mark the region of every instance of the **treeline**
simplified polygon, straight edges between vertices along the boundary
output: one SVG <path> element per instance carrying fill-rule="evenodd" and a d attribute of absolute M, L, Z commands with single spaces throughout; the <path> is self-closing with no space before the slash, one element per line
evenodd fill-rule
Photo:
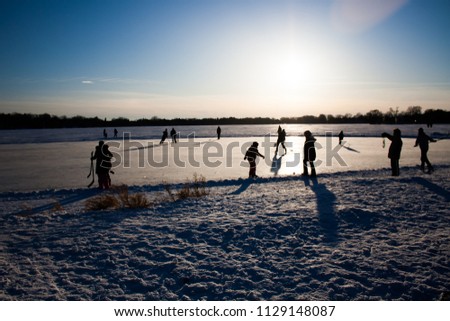
<path fill-rule="evenodd" d="M 403 111 L 391 108 L 384 113 L 377 109 L 372 110 L 364 114 L 326 115 L 321 113 L 319 116 L 307 115 L 299 117 L 283 117 L 279 119 L 266 117 L 246 118 L 237 118 L 233 117 L 221 118 L 185 118 L 165 119 L 154 116 L 149 119 L 130 120 L 123 117 L 115 118 L 110 120 L 93 117 L 90 118 L 81 116 L 70 117 L 45 114 L 24 114 L 18 113 L 4 114 L 0 114 L 0 129 L 68 128 L 107 127 L 152 126 L 207 125 L 254 124 L 304 123 L 314 124 L 319 123 L 364 123 L 379 124 L 383 123 L 392 124 L 396 123 L 400 124 L 417 123 L 421 124 L 446 123 L 450 123 L 450 111 L 446 111 L 439 109 L 428 109 L 423 112 L 421 106 L 412 106 Z"/>

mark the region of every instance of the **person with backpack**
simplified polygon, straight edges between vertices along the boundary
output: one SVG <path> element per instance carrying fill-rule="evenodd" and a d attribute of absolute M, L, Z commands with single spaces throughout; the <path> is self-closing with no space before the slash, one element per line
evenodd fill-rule
<path fill-rule="evenodd" d="M 91 158 L 91 160 L 96 160 L 95 172 L 96 172 L 98 179 L 99 189 L 109 189 L 111 185 L 111 179 L 109 173 L 111 169 L 112 165 L 111 160 L 113 156 L 109 150 L 109 146 L 102 141 L 100 141 L 97 147 L 96 146 L 94 155 Z"/>

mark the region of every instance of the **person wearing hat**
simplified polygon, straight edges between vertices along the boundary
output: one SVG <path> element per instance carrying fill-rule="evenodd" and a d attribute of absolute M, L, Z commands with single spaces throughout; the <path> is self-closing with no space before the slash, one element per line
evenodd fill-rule
<path fill-rule="evenodd" d="M 315 146 L 314 144 L 316 140 L 313 136 L 311 132 L 308 130 L 304 132 L 305 140 L 303 151 L 304 152 L 303 165 L 303 171 L 302 176 L 308 176 L 308 162 L 311 168 L 311 177 L 316 177 L 316 172 L 314 164 L 314 162 L 316 158 L 316 151 Z"/>
<path fill-rule="evenodd" d="M 265 156 L 261 155 L 258 150 L 258 145 L 260 145 L 256 142 L 253 142 L 253 143 L 246 152 L 244 159 L 244 160 L 248 160 L 250 167 L 249 174 L 249 178 L 257 178 L 256 171 L 256 160 L 257 156 L 262 157 L 264 160 Z"/>
<path fill-rule="evenodd" d="M 393 135 L 391 135 L 385 132 L 383 132 L 381 136 L 384 138 L 388 138 L 391 142 L 388 153 L 388 157 L 391 161 L 392 176 L 399 176 L 400 171 L 399 168 L 399 161 L 401 153 L 402 147 L 401 131 L 398 128 L 393 130 Z"/>

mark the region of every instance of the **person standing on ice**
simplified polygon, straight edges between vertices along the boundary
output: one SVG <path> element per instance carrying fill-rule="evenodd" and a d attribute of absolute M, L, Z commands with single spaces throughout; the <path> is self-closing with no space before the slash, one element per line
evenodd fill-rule
<path fill-rule="evenodd" d="M 221 131 L 222 131 L 220 126 L 218 126 L 216 131 L 217 133 L 217 139 L 220 140 L 221 135 Z"/>
<path fill-rule="evenodd" d="M 173 127 L 170 133 L 172 140 L 173 143 L 177 143 L 176 137 L 177 133 L 175 129 Z"/>
<path fill-rule="evenodd" d="M 305 140 L 303 151 L 304 155 L 303 162 L 303 171 L 302 176 L 308 176 L 308 162 L 311 168 L 311 177 L 316 177 L 316 172 L 314 164 L 314 162 L 316 158 L 316 151 L 315 146 L 314 144 L 316 140 L 313 136 L 311 132 L 308 130 L 304 132 Z"/>
<path fill-rule="evenodd" d="M 344 134 L 342 130 L 341 130 L 339 134 L 338 135 L 339 141 L 339 145 L 342 145 L 342 142 L 344 138 Z"/>
<path fill-rule="evenodd" d="M 425 165 L 426 163 L 428 169 L 428 173 L 430 173 L 434 170 L 427 156 L 427 154 L 429 147 L 429 142 L 435 142 L 437 141 L 433 139 L 426 135 L 423 129 L 424 128 L 419 128 L 418 133 L 418 134 L 414 147 L 415 147 L 419 146 L 421 151 L 421 163 L 420 167 L 423 172 L 425 169 Z"/>
<path fill-rule="evenodd" d="M 265 158 L 266 157 L 259 153 L 258 148 L 258 142 L 253 142 L 252 146 L 247 150 L 245 155 L 244 160 L 248 160 L 250 167 L 249 174 L 249 178 L 257 178 L 256 171 L 256 160 L 257 156 L 262 157 L 264 160 Z"/>
<path fill-rule="evenodd" d="M 96 160 L 96 169 L 95 171 L 98 177 L 99 189 L 107 189 L 110 187 L 111 183 L 109 172 L 112 166 L 111 162 L 112 154 L 109 150 L 109 146 L 103 143 L 105 142 L 100 140 L 98 146 L 96 146 L 94 155 L 92 156 L 91 160 Z"/>
<path fill-rule="evenodd" d="M 400 172 L 399 165 L 399 160 L 401 155 L 402 145 L 401 132 L 398 128 L 393 130 L 393 135 L 391 135 L 385 132 L 383 132 L 381 136 L 384 138 L 388 138 L 391 142 L 391 144 L 389 148 L 388 157 L 391 161 L 392 176 L 399 176 Z"/>

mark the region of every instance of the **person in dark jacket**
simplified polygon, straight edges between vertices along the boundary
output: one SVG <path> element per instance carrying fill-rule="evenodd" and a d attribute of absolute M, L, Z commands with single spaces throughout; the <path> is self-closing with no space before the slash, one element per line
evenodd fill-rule
<path fill-rule="evenodd" d="M 399 160 L 401 155 L 402 145 L 401 132 L 398 128 L 393 130 L 393 135 L 391 135 L 385 132 L 381 134 L 383 138 L 388 138 L 391 142 L 389 149 L 388 156 L 388 157 L 391 161 L 392 176 L 399 176 L 400 172 L 399 165 Z"/>
<path fill-rule="evenodd" d="M 220 140 L 221 134 L 222 131 L 220 126 L 218 126 L 216 131 L 217 133 L 217 139 Z"/>
<path fill-rule="evenodd" d="M 96 159 L 96 173 L 98 177 L 99 189 L 108 189 L 111 185 L 111 179 L 109 173 L 112 166 L 111 160 L 113 155 L 109 150 L 109 146 L 103 143 L 105 142 L 101 140 L 95 150 L 92 160 Z"/>
<path fill-rule="evenodd" d="M 287 150 L 284 143 L 286 138 L 286 133 L 284 129 L 282 129 L 278 131 L 278 136 L 276 144 L 276 148 L 275 155 L 277 155 L 279 146 L 281 144 L 285 151 L 285 155 L 287 152 Z"/>
<path fill-rule="evenodd" d="M 423 129 L 424 128 L 419 128 L 418 133 L 418 134 L 414 147 L 415 147 L 419 146 L 421 151 L 421 159 L 420 157 L 421 163 L 420 167 L 423 172 L 425 169 L 425 165 L 426 163 L 428 169 L 428 173 L 430 173 L 434 170 L 427 156 L 428 148 L 429 150 L 429 142 L 435 142 L 437 141 L 433 139 L 426 135 Z"/>
<path fill-rule="evenodd" d="M 314 162 L 316 158 L 316 152 L 314 144 L 316 140 L 313 136 L 311 132 L 308 130 L 304 132 L 305 140 L 303 151 L 304 155 L 303 162 L 303 171 L 302 176 L 308 176 L 308 162 L 311 168 L 311 177 L 316 177 L 316 172 L 314 164 Z"/>
<path fill-rule="evenodd" d="M 173 127 L 170 133 L 172 140 L 173 143 L 177 143 L 176 137 L 177 133 L 175 129 Z"/>
<path fill-rule="evenodd" d="M 339 134 L 338 135 L 339 141 L 339 145 L 342 145 L 342 142 L 344 138 L 344 134 L 342 130 L 341 130 Z"/>
<path fill-rule="evenodd" d="M 160 143 L 160 144 L 164 144 L 162 143 L 167 139 L 168 135 L 168 132 L 167 127 L 163 132 L 162 137 Z"/>
<path fill-rule="evenodd" d="M 258 150 L 258 145 L 260 145 L 256 142 L 253 142 L 252 146 L 247 150 L 245 155 L 244 160 L 248 160 L 250 167 L 249 174 L 249 178 L 257 178 L 256 171 L 256 160 L 257 156 L 261 157 L 264 159 L 265 157 L 261 154 L 260 154 Z"/>

